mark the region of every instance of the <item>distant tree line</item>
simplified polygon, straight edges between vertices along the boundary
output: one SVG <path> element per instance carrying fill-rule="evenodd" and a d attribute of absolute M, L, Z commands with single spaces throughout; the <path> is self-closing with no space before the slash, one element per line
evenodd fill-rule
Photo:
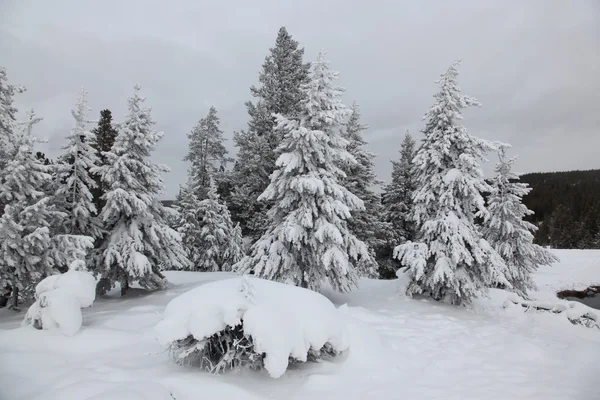
<path fill-rule="evenodd" d="M 523 198 L 524 204 L 535 213 L 527 218 L 540 228 L 535 235 L 535 241 L 541 245 L 549 245 L 554 248 L 577 249 L 600 249 L 600 170 L 589 170 L 587 171 L 578 171 L 535 173 L 525 174 L 520 176 L 521 181 L 529 184 L 533 190 Z"/>

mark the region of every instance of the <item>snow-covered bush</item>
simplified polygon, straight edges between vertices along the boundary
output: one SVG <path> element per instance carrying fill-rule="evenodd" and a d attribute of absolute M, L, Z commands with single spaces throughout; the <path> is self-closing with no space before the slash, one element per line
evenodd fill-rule
<path fill-rule="evenodd" d="M 348 348 L 348 338 L 342 318 L 332 303 L 320 294 L 301 288 L 245 275 L 241 277 L 208 283 L 190 291 L 174 299 L 167 305 L 164 318 L 155 328 L 159 341 L 168 347 L 175 361 L 183 365 L 193 365 L 214 372 L 240 367 L 259 369 L 264 367 L 272 378 L 280 377 L 286 370 L 289 362 L 304 362 L 336 355 Z"/>
<path fill-rule="evenodd" d="M 558 300 L 555 302 L 527 300 L 513 292 L 503 303 L 503 308 L 508 308 L 514 305 L 519 305 L 525 309 L 525 312 L 533 311 L 538 312 L 549 312 L 555 314 L 563 314 L 574 325 L 581 325 L 588 328 L 593 328 L 600 329 L 600 317 L 595 310 L 584 304 L 574 301 Z"/>
<path fill-rule="evenodd" d="M 36 286 L 36 301 L 29 308 L 22 325 L 31 325 L 38 329 L 47 329 L 59 328 L 64 335 L 71 336 L 78 332 L 83 322 L 81 308 L 90 307 L 94 301 L 96 293 L 96 283 L 94 277 L 83 269 L 85 265 L 84 261 L 79 260 L 72 263 L 69 270 L 65 274 L 48 276 Z"/>

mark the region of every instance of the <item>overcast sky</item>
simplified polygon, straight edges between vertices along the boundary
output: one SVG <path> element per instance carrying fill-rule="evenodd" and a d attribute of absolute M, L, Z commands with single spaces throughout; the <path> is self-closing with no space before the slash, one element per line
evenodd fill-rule
<path fill-rule="evenodd" d="M 340 84 L 346 88 L 346 101 L 360 103 L 364 122 L 371 126 L 365 137 L 376 154 L 376 169 L 381 179 L 388 180 L 391 168 L 389 160 L 396 157 L 404 131 L 409 128 L 420 139 L 421 117 L 431 104 L 437 78 L 457 58 L 463 58 L 460 80 L 464 93 L 479 99 L 483 107 L 467 112 L 464 123 L 473 135 L 509 142 L 518 156 L 517 172 L 547 171 L 600 168 L 600 0 L 455 1 L 388 1 L 308 0 L 294 1 L 268 0 L 205 1 L 111 0 L 95 1 L 69 0 L 0 0 L 0 64 L 6 66 L 10 82 L 26 85 L 28 91 L 16 100 L 21 111 L 31 107 L 45 120 L 36 127 L 36 135 L 49 140 L 42 150 L 55 158 L 73 122 L 70 112 L 80 87 L 86 87 L 94 120 L 102 108 L 110 108 L 118 121 L 123 115 L 134 83 L 139 81 L 158 128 L 165 133 L 154 159 L 171 167 L 165 197 L 172 197 L 185 178 L 186 164 L 182 161 L 187 149 L 187 133 L 212 105 L 217 108 L 230 151 L 235 154 L 232 138 L 233 131 L 246 128 L 247 116 L 243 103 L 251 98 L 248 87 L 258 82 L 258 73 L 269 48 L 273 46 L 278 28 L 283 25 L 305 49 L 306 60 L 313 60 L 321 48 L 326 49 L 333 68 L 340 71 Z"/>

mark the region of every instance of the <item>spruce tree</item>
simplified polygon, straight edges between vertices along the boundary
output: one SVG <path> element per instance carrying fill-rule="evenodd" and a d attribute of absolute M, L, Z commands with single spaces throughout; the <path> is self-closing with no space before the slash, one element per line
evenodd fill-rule
<path fill-rule="evenodd" d="M 55 272 L 56 267 L 70 263 L 74 260 L 83 258 L 87 249 L 92 246 L 92 239 L 86 236 L 72 235 L 55 235 L 52 229 L 64 223 L 66 214 L 56 210 L 43 190 L 45 184 L 52 179 L 48 166 L 44 165 L 35 155 L 33 151 L 34 139 L 31 135 L 31 127 L 27 127 L 19 137 L 12 135 L 13 145 L 18 151 L 5 167 L 0 182 L 0 197 L 7 205 L 0 221 L 0 292 L 1 296 L 12 290 L 10 307 L 16 308 L 19 296 L 32 298 L 34 286 L 43 278 Z"/>
<path fill-rule="evenodd" d="M 398 161 L 392 160 L 392 171 L 390 183 L 383 188 L 382 198 L 383 206 L 383 220 L 389 224 L 390 228 L 386 237 L 387 242 L 382 248 L 377 259 L 382 267 L 382 275 L 388 278 L 394 276 L 401 265 L 393 256 L 393 249 L 398 245 L 415 239 L 415 228 L 412 219 L 412 198 L 415 188 L 414 168 L 413 159 L 416 153 L 416 143 L 411 134 L 406 130 L 400 151 L 400 157 Z"/>
<path fill-rule="evenodd" d="M 415 235 L 415 229 L 414 224 L 411 218 L 412 206 L 412 197 L 416 186 L 414 166 L 413 160 L 416 153 L 416 143 L 411 134 L 407 130 L 401 145 L 399 161 L 392 161 L 392 169 L 391 182 L 385 186 L 382 194 L 384 206 L 385 220 L 391 224 L 392 228 L 392 236 L 398 243 L 408 240 L 413 240 Z"/>
<path fill-rule="evenodd" d="M 0 171 L 2 171 L 17 151 L 13 145 L 14 141 L 13 137 L 17 125 L 16 116 L 17 110 L 13 105 L 14 95 L 24 91 L 23 87 L 8 84 L 7 75 L 5 68 L 0 66 Z M 0 208 L 0 215 L 3 213 Z"/>
<path fill-rule="evenodd" d="M 91 131 L 94 136 L 93 140 L 91 142 L 92 147 L 96 150 L 96 156 L 99 161 L 99 166 L 103 166 L 107 165 L 107 159 L 105 155 L 106 152 L 110 152 L 114 143 L 118 133 L 112 122 L 112 113 L 108 108 L 100 111 L 100 118 L 97 127 Z M 92 189 L 94 204 L 99 215 L 104 205 L 103 195 L 105 194 L 108 188 L 102 180 L 100 175 L 94 173 L 94 179 L 96 183 L 95 188 Z"/>
<path fill-rule="evenodd" d="M 151 117 L 149 108 L 144 107 L 144 99 L 139 94 L 140 86 L 135 84 L 134 93 L 128 102 L 128 113 L 123 123 L 119 125 L 119 132 L 110 152 L 104 152 L 108 163 L 92 171 L 101 175 L 108 188 L 108 192 L 104 195 L 105 205 L 101 213 L 101 218 L 109 232 L 100 246 L 101 254 L 97 267 L 103 278 L 112 284 L 120 280 L 122 293 L 126 292 L 131 282 L 136 281 L 144 288 L 151 289 L 164 288 L 166 283 L 160 269 L 185 269 L 188 263 L 179 234 L 167 225 L 168 214 L 174 210 L 166 209 L 158 199 L 158 195 L 164 191 L 164 183 L 160 174 L 168 171 L 168 167 L 151 163 L 150 157 L 163 135 L 153 129 L 154 122 Z"/>
<path fill-rule="evenodd" d="M 519 182 L 518 175 L 512 172 L 512 167 L 516 158 L 506 159 L 506 147 L 502 146 L 499 150 L 499 162 L 495 168 L 496 175 L 492 182 L 492 191 L 488 201 L 489 216 L 485 222 L 483 233 L 485 238 L 502 257 L 506 265 L 505 277 L 511 285 L 513 290 L 523 296 L 527 295 L 528 290 L 535 289 L 532 273 L 537 270 L 540 265 L 549 265 L 559 260 L 547 250 L 533 243 L 534 237 L 533 233 L 537 230 L 536 226 L 525 220 L 526 216 L 534 214 L 522 202 L 522 198 L 531 191 L 527 184 Z"/>
<path fill-rule="evenodd" d="M 277 130 L 286 134 L 280 146 L 276 169 L 271 178 L 271 182 L 259 199 L 271 200 L 274 205 L 268 212 L 269 226 L 266 232 L 251 248 L 251 255 L 243 259 L 235 268 L 243 272 L 253 272 L 258 277 L 290 283 L 315 290 L 320 288 L 324 280 L 328 280 L 337 291 L 349 291 L 357 285 L 358 276 L 357 265 L 359 260 L 370 256 L 366 245 L 349 232 L 347 223 L 352 211 L 364 210 L 363 202 L 339 183 L 344 175 L 338 165 L 352 161 L 352 157 L 345 149 L 348 143 L 339 132 L 349 113 L 348 109 L 341 101 L 343 89 L 333 86 L 338 74 L 331 70 L 322 53 L 311 67 L 308 83 L 303 84 L 304 98 L 300 112 L 291 117 L 277 115 Z"/>
<path fill-rule="evenodd" d="M 75 126 L 67 137 L 68 144 L 62 148 L 66 151 L 59 157 L 56 168 L 58 187 L 56 194 L 57 201 L 61 208 L 67 215 L 63 225 L 64 233 L 86 235 L 96 238 L 101 237 L 101 224 L 97 217 L 97 209 L 93 202 L 92 190 L 98 186 L 90 170 L 100 164 L 96 152 L 92 146 L 96 136 L 86 129 L 88 108 L 86 97 L 87 92 L 82 88 L 76 106 L 72 111 L 72 115 L 75 120 Z"/>
<path fill-rule="evenodd" d="M 366 149 L 367 142 L 364 140 L 362 132 L 369 127 L 360 123 L 360 108 L 355 102 L 350 109 L 351 113 L 342 135 L 348 141 L 347 150 L 354 159 L 353 161 L 344 163 L 340 166 L 345 175 L 340 181 L 349 191 L 361 199 L 364 203 L 365 209 L 352 212 L 352 216 L 348 221 L 348 227 L 351 233 L 366 244 L 369 249 L 370 257 L 359 260 L 359 270 L 362 275 L 373 277 L 377 276 L 378 267 L 375 257 L 375 250 L 380 248 L 385 242 L 385 237 L 388 227 L 382 220 L 382 210 L 380 197 L 371 189 L 382 182 L 378 180 L 374 171 L 374 161 L 375 155 Z"/>
<path fill-rule="evenodd" d="M 490 187 L 484 180 L 480 164 L 486 152 L 494 150 L 495 146 L 490 142 L 469 135 L 465 127 L 460 124 L 461 110 L 469 106 L 478 105 L 477 101 L 461 94 L 456 82 L 458 62 L 455 62 L 439 80 L 439 91 L 434 97 L 436 102 L 425 115 L 426 125 L 423 131 L 425 138 L 414 159 L 416 189 L 413 198 L 414 209 L 413 214 L 417 229 L 416 243 L 408 242 L 395 248 L 395 255 L 405 265 L 411 281 L 407 289 L 407 295 L 423 294 L 437 300 L 445 300 L 455 304 L 467 302 L 482 293 L 493 283 L 510 285 L 503 276 L 505 266 L 499 255 L 481 236 L 475 224 L 475 216 L 486 216 L 484 200 L 481 193 L 491 191 Z"/>
<path fill-rule="evenodd" d="M 270 204 L 256 200 L 269 184 L 271 175 L 274 170 L 277 157 L 276 151 L 284 135 L 275 129 L 274 113 L 294 117 L 300 111 L 303 94 L 300 86 L 307 82 L 309 64 L 302 63 L 304 51 L 287 31 L 285 27 L 281 27 L 278 33 L 275 45 L 270 51 L 264 62 L 259 77 L 260 86 L 251 88 L 251 93 L 256 99 L 255 103 L 247 102 L 246 106 L 250 119 L 247 130 L 234 134 L 235 145 L 238 149 L 237 162 L 233 172 L 233 191 L 227 200 L 231 207 L 234 219 L 240 223 L 245 234 L 256 239 L 264 232 L 267 220 L 265 214 Z"/>
<path fill-rule="evenodd" d="M 182 202 L 184 206 L 181 214 L 182 222 L 179 231 L 182 236 L 183 243 L 191 263 L 190 269 L 200 271 L 231 271 L 233 265 L 242 259 L 244 255 L 242 238 L 238 227 L 233 225 L 229 212 L 225 204 L 220 202 L 215 183 L 212 177 L 209 181 L 209 189 L 206 200 L 198 201 L 194 191 L 190 191 L 184 195 Z"/>
<path fill-rule="evenodd" d="M 228 152 L 223 144 L 224 140 L 223 133 L 219 126 L 220 122 L 215 108 L 211 107 L 206 117 L 201 119 L 188 136 L 189 140 L 189 151 L 183 161 L 188 161 L 192 164 L 188 170 L 188 178 L 195 182 L 194 189 L 197 191 L 196 196 L 202 199 L 206 198 L 208 192 L 210 179 L 215 178 L 225 170 L 225 166 L 230 159 L 226 157 Z"/>

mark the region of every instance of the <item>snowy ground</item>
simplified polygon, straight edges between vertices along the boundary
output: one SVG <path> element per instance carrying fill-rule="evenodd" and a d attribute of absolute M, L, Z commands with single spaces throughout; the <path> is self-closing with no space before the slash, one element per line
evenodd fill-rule
<path fill-rule="evenodd" d="M 488 299 L 480 299 L 469 308 L 458 308 L 423 300 L 410 300 L 398 292 L 398 281 L 363 280 L 360 291 L 347 295 L 324 292 L 336 305 L 348 304 L 342 308 L 350 328 L 351 349 L 333 362 L 295 366 L 279 379 L 269 378 L 266 372 L 241 371 L 215 376 L 174 365 L 157 342 L 153 328 L 161 319 L 166 304 L 175 296 L 203 283 L 232 276 L 225 273 L 189 273 L 175 272 L 167 274 L 174 287 L 166 291 L 149 294 L 136 290 L 125 299 L 113 298 L 100 299 L 90 309 L 84 309 L 84 326 L 78 334 L 69 338 L 55 331 L 37 331 L 31 328 L 18 328 L 22 316 L 6 310 L 0 311 L 0 399 L 126 400 L 247 399 L 461 399 L 600 399 L 600 331 L 573 325 L 561 314 L 525 312 L 519 307 L 501 308 L 507 293 L 495 289 Z M 562 263 L 550 268 L 544 268 L 535 276 L 541 291 L 533 296 L 545 301 L 555 301 L 553 293 L 564 288 L 580 288 L 600 283 L 600 251 L 557 251 Z"/>

